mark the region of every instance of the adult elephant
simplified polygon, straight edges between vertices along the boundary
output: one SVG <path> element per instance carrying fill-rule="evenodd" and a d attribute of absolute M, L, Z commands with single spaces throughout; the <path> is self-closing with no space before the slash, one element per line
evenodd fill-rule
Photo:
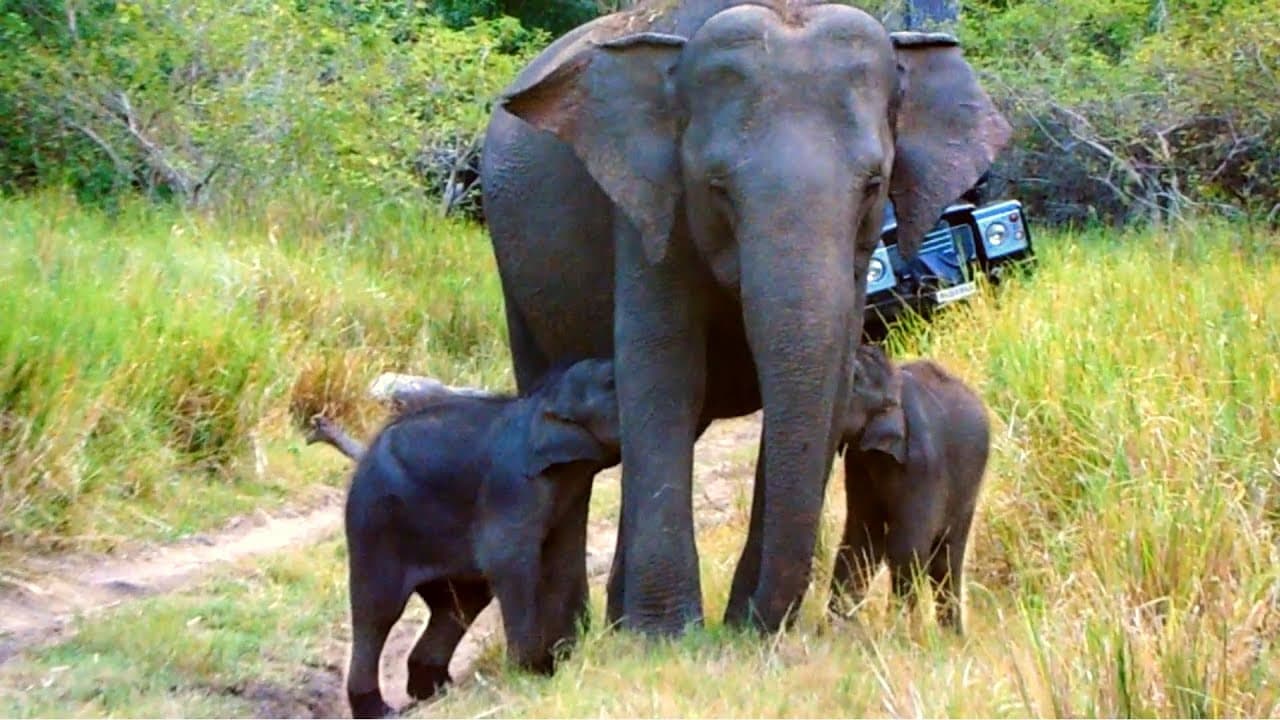
<path fill-rule="evenodd" d="M 703 616 L 690 493 L 694 441 L 712 420 L 765 409 L 749 533 L 734 579 L 725 622 L 776 630 L 806 592 L 823 499 L 849 380 L 850 356 L 862 329 L 867 263 L 879 237 L 883 203 L 892 196 L 898 215 L 897 245 L 910 256 L 943 209 L 986 170 L 1011 131 L 953 42 L 931 36 L 892 37 L 876 19 L 847 5 L 800 0 L 660 0 L 587 23 L 560 38 L 531 62 L 505 91 L 488 127 L 482 164 L 484 204 L 502 282 L 517 382 L 523 391 L 556 361 L 579 356 L 615 356 L 622 436 L 622 518 L 609 591 L 609 619 L 645 632 L 674 634 Z M 585 499 L 580 516 L 547 540 L 564 559 L 544 590 L 565 616 L 548 621 L 561 638 L 585 607 L 586 582 L 581 563 L 586 517 Z"/>

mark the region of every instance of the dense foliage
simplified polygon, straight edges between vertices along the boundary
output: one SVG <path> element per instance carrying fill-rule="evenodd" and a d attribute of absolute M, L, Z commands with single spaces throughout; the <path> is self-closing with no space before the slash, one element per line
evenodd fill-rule
<path fill-rule="evenodd" d="M 82 198 L 103 202 L 135 191 L 192 204 L 283 196 L 301 184 L 330 193 L 365 192 L 384 201 L 420 201 L 425 193 L 446 209 L 477 210 L 479 135 L 495 92 L 551 37 L 625 0 L 330 0 L 191 2 L 172 0 L 0 0 L 0 117 L 0 189 L 70 184 Z M 1280 15 L 1269 0 L 966 0 L 957 32 L 1017 129 L 1017 139 L 997 167 L 994 191 L 1017 193 L 1048 221 L 1151 218 L 1192 208 L 1280 215 Z M 904 0 L 858 1 L 894 29 L 902 23 Z"/>
<path fill-rule="evenodd" d="M 0 126 L 0 186 L 12 190 L 48 184 L 70 184 L 83 199 L 106 200 L 132 190 L 192 203 L 278 197 L 301 185 L 323 191 L 365 191 L 385 199 L 418 196 L 424 187 L 439 197 L 475 175 L 469 168 L 490 100 L 530 53 L 546 43 L 546 33 L 526 30 L 511 17 L 477 21 L 461 30 L 451 29 L 421 3 L 408 3 L 413 12 L 392 12 L 407 4 L 247 0 L 195 3 L 172 0 L 78 4 L 56 0 L 0 0 L 0 114 L 13 120 Z"/>
<path fill-rule="evenodd" d="M 988 72 L 988 86 L 1018 127 L 1015 143 L 1002 158 L 996 174 L 1013 186 L 1009 191 L 1034 204 L 1039 216 L 1052 220 L 1153 218 L 1193 210 L 1253 211 L 1275 218 L 1280 212 L 1280 15 L 1273 0 L 967 0 L 959 32 L 974 63 Z"/>

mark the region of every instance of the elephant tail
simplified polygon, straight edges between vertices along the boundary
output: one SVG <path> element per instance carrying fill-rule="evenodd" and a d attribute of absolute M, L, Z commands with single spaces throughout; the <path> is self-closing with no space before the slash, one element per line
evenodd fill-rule
<path fill-rule="evenodd" d="M 331 446 L 353 461 L 359 461 L 366 451 L 366 447 L 346 433 L 334 420 L 318 413 L 311 418 L 305 436 L 308 445 L 319 442 Z"/>

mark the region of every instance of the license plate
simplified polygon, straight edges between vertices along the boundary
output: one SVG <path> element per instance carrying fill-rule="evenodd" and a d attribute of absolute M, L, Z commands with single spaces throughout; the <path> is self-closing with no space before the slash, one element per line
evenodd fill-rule
<path fill-rule="evenodd" d="M 940 305 L 949 303 L 969 297 L 977 292 L 976 282 L 968 282 L 943 289 L 938 290 L 935 296 L 936 302 Z"/>

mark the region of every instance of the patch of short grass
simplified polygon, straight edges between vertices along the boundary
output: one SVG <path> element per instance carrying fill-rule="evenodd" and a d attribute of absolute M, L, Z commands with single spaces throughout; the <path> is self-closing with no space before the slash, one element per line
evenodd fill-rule
<path fill-rule="evenodd" d="M 179 535 L 252 507 L 280 502 L 327 478 L 298 476 L 269 459 L 297 443 L 296 423 L 323 409 L 370 431 L 382 414 L 362 397 L 369 382 L 382 371 L 407 371 L 435 375 L 458 384 L 509 385 L 501 296 L 487 237 L 473 225 L 434 219 L 426 207 L 347 205 L 321 197 L 268 206 L 261 215 L 215 219 L 137 203 L 112 216 L 79 207 L 65 195 L 49 193 L 0 203 L 0 412 L 0 546 L 105 548 L 129 538 Z"/>
<path fill-rule="evenodd" d="M 106 716 L 161 717 L 295 716 L 310 709 L 331 716 L 345 712 L 331 689 L 341 684 L 341 672 L 324 658 L 330 646 L 345 639 L 346 603 L 345 549 L 339 540 L 333 540 L 259 561 L 245 561 L 224 571 L 219 577 L 180 593 L 143 600 L 77 622 L 77 634 L 67 642 L 33 652 L 0 667 L 0 715 L 11 717 L 99 717 Z"/>

